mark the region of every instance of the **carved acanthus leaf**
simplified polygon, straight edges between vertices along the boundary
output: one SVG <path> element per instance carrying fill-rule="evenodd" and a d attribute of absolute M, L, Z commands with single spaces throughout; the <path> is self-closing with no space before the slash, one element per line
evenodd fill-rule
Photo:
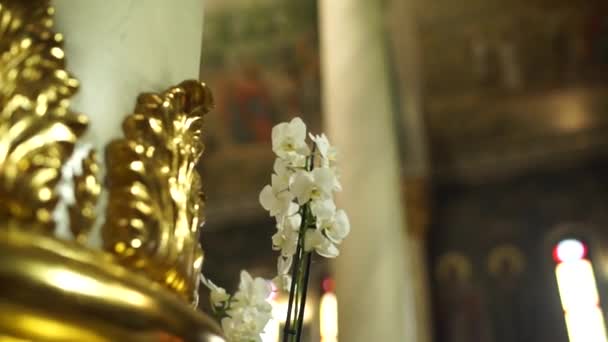
<path fill-rule="evenodd" d="M 211 93 L 205 85 L 197 81 L 186 81 L 159 94 L 146 93 L 139 96 L 134 113 L 127 117 L 123 124 L 125 138 L 111 142 L 106 150 L 107 170 L 107 184 L 109 191 L 109 200 L 103 232 L 105 248 L 116 254 L 124 264 L 132 268 L 144 270 L 146 274 L 188 299 L 192 299 L 193 293 L 197 287 L 202 259 L 202 252 L 198 239 L 202 218 L 203 203 L 200 177 L 195 167 L 204 149 L 202 138 L 203 115 L 209 111 L 212 105 Z"/>
<path fill-rule="evenodd" d="M 84 132 L 88 122 L 85 116 L 69 111 L 69 100 L 78 89 L 78 82 L 66 71 L 61 35 L 53 31 L 53 9 L 47 1 L 15 1 L 0 1 L 0 203 L 0 221 L 11 223 L 18 223 L 20 227 L 42 228 L 46 231 L 53 231 L 52 212 L 58 200 L 56 186 L 61 176 L 61 166 L 72 153 L 76 141 Z"/>

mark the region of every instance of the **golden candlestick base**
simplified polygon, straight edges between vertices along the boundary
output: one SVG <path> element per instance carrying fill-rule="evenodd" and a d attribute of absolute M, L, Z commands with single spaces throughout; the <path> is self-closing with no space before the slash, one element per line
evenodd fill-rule
<path fill-rule="evenodd" d="M 0 229 L 0 279 L 3 284 L 0 288 L 0 341 L 85 341 L 89 342 L 114 341 L 205 341 L 212 342 L 223 341 L 219 328 L 211 319 L 191 307 L 165 288 L 116 263 L 113 256 L 104 252 L 87 249 L 76 243 L 30 233 L 15 229 Z"/>

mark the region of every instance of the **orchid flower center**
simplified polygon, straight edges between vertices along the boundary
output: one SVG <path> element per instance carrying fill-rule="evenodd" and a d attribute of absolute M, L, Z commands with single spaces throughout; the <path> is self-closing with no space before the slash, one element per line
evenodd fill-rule
<path fill-rule="evenodd" d="M 321 193 L 319 189 L 317 187 L 313 187 L 311 191 L 311 198 L 315 199 L 319 199 L 321 197 Z"/>
<path fill-rule="evenodd" d="M 288 138 L 283 142 L 283 146 L 284 150 L 289 151 L 295 151 L 295 145 L 293 141 L 293 139 Z"/>

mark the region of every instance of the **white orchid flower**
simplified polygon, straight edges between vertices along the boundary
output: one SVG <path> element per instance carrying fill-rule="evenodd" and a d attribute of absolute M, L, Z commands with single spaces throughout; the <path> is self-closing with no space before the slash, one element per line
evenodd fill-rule
<path fill-rule="evenodd" d="M 261 334 L 272 316 L 272 307 L 268 301 L 268 297 L 271 290 L 270 284 L 265 280 L 261 278 L 252 278 L 247 271 L 242 271 L 240 278 L 239 288 L 229 303 L 230 305 L 226 311 L 227 316 L 222 318 L 221 323 L 222 329 L 226 337 L 228 342 L 261 341 Z M 208 280 L 203 278 L 201 281 L 214 292 L 220 288 Z"/>
<path fill-rule="evenodd" d="M 270 216 L 279 217 L 295 213 L 299 208 L 292 202 L 293 196 L 289 191 L 280 189 L 278 180 L 274 179 L 274 186 L 268 185 L 265 186 L 260 193 L 259 197 L 259 201 L 263 208 L 269 211 Z"/>
<path fill-rule="evenodd" d="M 271 288 L 268 282 L 262 278 L 253 278 L 246 270 L 241 271 L 239 287 L 233 298 L 232 308 L 256 307 L 258 310 L 270 312 L 272 308 L 268 300 L 268 298 L 271 292 Z"/>
<path fill-rule="evenodd" d="M 294 172 L 290 165 L 286 161 L 277 158 L 274 163 L 273 169 L 275 173 L 271 177 L 272 181 L 271 182 L 272 186 L 278 190 L 276 191 L 286 190 L 289 188 L 291 177 L 293 176 Z"/>
<path fill-rule="evenodd" d="M 277 225 L 278 231 L 272 236 L 273 248 L 275 250 L 280 250 L 282 256 L 289 257 L 295 254 L 297 247 L 298 234 L 302 219 L 301 215 L 295 214 L 296 215 L 286 216 L 282 219 L 281 223 Z"/>
<path fill-rule="evenodd" d="M 273 250 L 280 250 L 282 256 L 290 256 L 295 254 L 297 247 L 297 243 L 298 233 L 291 231 L 284 231 L 280 230 L 272 236 Z"/>
<path fill-rule="evenodd" d="M 277 275 L 272 281 L 275 286 L 280 289 L 284 291 L 289 291 L 291 286 L 291 277 L 289 273 L 293 261 L 293 257 L 291 256 L 279 256 L 277 263 Z"/>
<path fill-rule="evenodd" d="M 272 139 L 272 148 L 274 152 L 278 157 L 289 161 L 295 164 L 302 159 L 302 156 L 307 156 L 310 152 L 309 148 L 305 141 L 306 137 L 306 126 L 302 120 L 298 117 L 292 119 L 289 123 L 280 123 L 273 127 L 271 135 Z"/>
<path fill-rule="evenodd" d="M 325 134 L 315 135 L 309 134 L 309 136 L 316 146 L 317 150 L 321 156 L 321 166 L 325 167 L 329 167 L 331 163 L 335 162 L 337 158 L 337 151 L 335 147 L 331 146 Z"/>
<path fill-rule="evenodd" d="M 299 204 L 303 204 L 307 202 L 311 198 L 313 191 L 317 191 L 316 189 L 316 185 L 314 182 L 314 178 L 311 172 L 302 170 L 295 173 L 293 181 L 290 190 L 296 197 Z"/>
<path fill-rule="evenodd" d="M 292 175 L 293 173 L 292 166 L 286 161 L 282 159 L 278 158 L 274 162 L 273 166 L 273 170 L 275 174 L 280 175 Z"/>
<path fill-rule="evenodd" d="M 252 307 L 249 307 L 244 309 L 241 313 L 241 322 L 242 326 L 241 329 L 244 330 L 244 334 L 249 338 L 253 337 L 260 338 L 260 333 L 262 333 L 270 318 L 272 318 L 271 312 L 271 308 L 267 311 L 258 310 Z M 251 341 L 250 339 L 240 341 Z"/>
<path fill-rule="evenodd" d="M 310 229 L 305 232 L 304 247 L 305 251 L 309 252 L 314 250 L 320 255 L 327 258 L 334 258 L 339 255 L 339 251 L 335 245 L 328 239 L 317 229 Z"/>
<path fill-rule="evenodd" d="M 290 175 L 288 174 L 283 174 L 279 175 L 275 174 L 271 174 L 271 188 L 273 189 L 273 193 L 279 194 L 283 192 L 289 192 Z M 293 197 L 291 196 L 287 196 L 287 198 L 291 199 Z"/>
<path fill-rule="evenodd" d="M 292 280 L 291 276 L 287 274 L 283 274 L 281 275 L 277 275 L 272 281 L 276 288 L 280 289 L 283 291 L 290 291 Z"/>
<path fill-rule="evenodd" d="M 338 210 L 332 218 L 328 220 L 326 219 L 319 219 L 318 217 L 317 223 L 318 229 L 321 229 L 325 234 L 329 240 L 336 244 L 338 244 L 342 242 L 350 232 L 350 223 L 347 215 L 344 210 Z"/>
<path fill-rule="evenodd" d="M 265 326 L 271 317 L 271 313 L 262 312 L 252 307 L 247 307 L 232 312 L 230 316 L 226 317 L 221 320 L 221 325 L 224 332 L 225 336 L 229 342 L 263 342 L 260 335 L 263 331 Z"/>
<path fill-rule="evenodd" d="M 281 275 L 285 274 L 289 274 L 288 273 L 292 265 L 293 260 L 293 256 L 289 256 L 285 257 L 282 256 L 278 258 L 277 265 L 277 274 Z"/>
<path fill-rule="evenodd" d="M 211 304 L 215 307 L 222 307 L 226 301 L 230 298 L 230 296 L 225 289 L 216 285 L 210 280 L 201 275 L 200 281 L 210 290 L 210 298 Z"/>
<path fill-rule="evenodd" d="M 299 204 L 302 205 L 311 200 L 322 200 L 331 198 L 332 192 L 341 190 L 341 186 L 338 181 L 333 169 L 325 167 L 321 167 L 310 171 L 306 171 L 300 170 L 295 173 L 290 189 L 291 193 L 295 196 Z"/>
<path fill-rule="evenodd" d="M 312 201 L 310 206 L 312 213 L 317 219 L 317 221 L 322 220 L 329 220 L 334 217 L 336 210 L 335 202 L 331 199 L 325 199 L 323 200 Z"/>
<path fill-rule="evenodd" d="M 211 303 L 214 307 L 220 307 L 224 306 L 224 304 L 230 297 L 230 296 L 226 291 L 226 290 L 220 287 L 216 289 L 211 291 L 210 295 L 210 299 Z"/>
<path fill-rule="evenodd" d="M 300 229 L 302 222 L 302 216 L 299 214 L 291 214 L 293 215 L 286 216 L 282 218 L 281 222 L 277 226 L 278 230 L 291 231 L 298 232 Z"/>

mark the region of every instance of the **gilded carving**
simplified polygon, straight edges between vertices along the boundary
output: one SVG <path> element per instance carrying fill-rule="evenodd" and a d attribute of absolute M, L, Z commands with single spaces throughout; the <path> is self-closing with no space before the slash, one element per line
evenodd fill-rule
<path fill-rule="evenodd" d="M 53 8 L 49 7 L 47 1 L 3 1 L 0 5 L 0 197 L 0 220 L 9 224 L 18 224 L 29 229 L 41 229 L 50 232 L 53 228 L 52 212 L 58 200 L 56 186 L 61 176 L 61 167 L 73 152 L 75 142 L 85 131 L 88 119 L 83 115 L 72 112 L 69 108 L 70 99 L 78 89 L 78 82 L 66 71 L 61 35 L 52 31 L 53 21 Z"/>
<path fill-rule="evenodd" d="M 202 219 L 203 204 L 200 177 L 195 167 L 204 149 L 202 138 L 203 115 L 209 111 L 212 105 L 211 93 L 205 85 L 197 81 L 186 81 L 161 93 L 147 93 L 139 96 L 134 112 L 126 118 L 123 124 L 124 138 L 111 142 L 106 150 L 107 172 L 107 186 L 109 190 L 109 200 L 103 232 L 105 248 L 118 256 L 121 262 L 132 268 L 142 270 L 149 276 L 187 298 L 192 299 L 197 286 L 203 257 L 198 238 Z"/>
<path fill-rule="evenodd" d="M 74 186 L 73 190 L 74 194 L 75 203 L 68 208 L 70 220 L 70 228 L 76 240 L 82 243 L 84 243 L 97 217 L 96 208 L 98 199 L 101 192 L 101 185 L 99 181 L 99 176 L 100 170 L 97 159 L 97 154 L 94 150 L 90 150 L 86 157 L 82 161 L 81 165 L 82 173 L 79 175 L 75 175 L 73 180 Z"/>
<path fill-rule="evenodd" d="M 102 189 L 99 179 L 101 172 L 94 150 L 81 160 L 83 149 L 74 154 L 76 142 L 87 128 L 88 118 L 69 109 L 70 100 L 78 88 L 78 81 L 66 71 L 61 35 L 53 31 L 53 9 L 47 0 L 0 0 L 0 276 L 9 286 L 0 287 L 0 340 L 56 341 L 63 340 L 110 341 L 144 341 L 173 339 L 183 341 L 223 341 L 219 328 L 207 317 L 188 306 L 183 299 L 193 299 L 202 262 L 202 251 L 197 240 L 202 217 L 201 181 L 194 167 L 203 151 L 201 139 L 202 115 L 210 109 L 212 101 L 208 88 L 197 81 L 187 81 L 160 94 L 144 94 L 139 97 L 134 113 L 124 121 L 125 138 L 111 143 L 107 149 L 107 180 L 109 200 L 106 222 L 102 229 L 105 245 L 112 252 L 97 250 L 84 243 L 96 221 L 96 208 Z M 68 216 L 75 241 L 67 239 L 63 218 Z M 182 297 L 175 296 L 155 283 L 159 281 Z M 143 270 L 141 276 L 122 266 Z M 61 224 L 55 229 L 54 217 L 61 217 Z"/>

